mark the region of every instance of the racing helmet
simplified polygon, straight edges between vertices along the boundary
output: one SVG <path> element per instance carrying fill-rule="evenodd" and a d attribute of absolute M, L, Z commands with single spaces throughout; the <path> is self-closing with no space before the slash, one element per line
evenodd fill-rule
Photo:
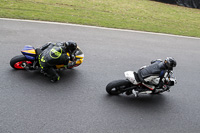
<path fill-rule="evenodd" d="M 68 49 L 70 51 L 74 51 L 77 47 L 77 43 L 72 41 L 67 42 L 65 43 L 66 47 L 66 49 Z"/>
<path fill-rule="evenodd" d="M 169 69 L 172 70 L 173 68 L 174 66 L 175 68 L 177 64 L 175 59 L 172 57 L 167 57 L 164 62 L 165 66 Z"/>

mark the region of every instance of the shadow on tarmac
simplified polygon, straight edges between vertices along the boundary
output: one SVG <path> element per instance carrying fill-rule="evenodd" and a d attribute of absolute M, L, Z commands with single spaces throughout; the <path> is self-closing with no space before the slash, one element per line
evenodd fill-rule
<path fill-rule="evenodd" d="M 112 104 L 116 104 L 124 107 L 125 108 L 134 108 L 136 107 L 140 109 L 149 110 L 163 110 L 163 107 L 167 105 L 169 100 L 168 97 L 164 95 L 166 94 L 140 94 L 139 97 L 135 97 L 132 95 L 128 96 L 124 95 L 114 96 L 106 95 L 105 97 L 107 101 L 112 102 Z"/>
<path fill-rule="evenodd" d="M 14 76 L 16 81 L 17 79 L 22 80 L 24 81 L 22 82 L 30 82 L 30 81 L 38 83 L 38 82 L 47 83 L 47 84 L 51 83 L 49 77 L 45 76 L 41 73 L 40 72 L 39 70 L 28 71 L 24 70 L 17 70 L 11 69 L 13 70 L 9 71 L 10 75 Z M 69 70 L 60 70 L 60 71 L 58 70 L 57 72 L 60 76 L 61 80 L 59 81 L 52 84 L 57 84 L 59 82 L 59 83 L 66 82 L 66 81 L 75 79 L 78 75 L 78 74 L 77 70 L 73 69 Z"/>

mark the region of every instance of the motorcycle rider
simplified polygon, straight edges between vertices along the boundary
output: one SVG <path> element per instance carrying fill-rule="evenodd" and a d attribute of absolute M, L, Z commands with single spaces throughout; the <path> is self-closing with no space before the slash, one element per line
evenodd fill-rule
<path fill-rule="evenodd" d="M 167 76 L 167 73 L 171 71 L 175 66 L 176 68 L 176 60 L 172 57 L 168 57 L 164 60 L 166 61 L 162 61 L 161 59 L 154 60 L 156 61 L 151 61 L 151 64 L 148 66 L 144 66 L 139 69 L 137 73 L 134 73 L 135 77 L 134 84 L 136 85 L 142 82 L 142 84 L 152 91 L 156 92 L 157 89 L 167 89 L 162 85 L 164 84 L 162 79 L 166 76 Z M 135 94 L 137 93 L 135 92 L 131 92 Z M 174 83 L 169 83 L 172 84 Z"/>
<path fill-rule="evenodd" d="M 40 53 L 38 58 L 40 67 L 41 67 L 41 72 L 45 74 L 49 77 L 51 78 L 51 82 L 55 82 L 59 80 L 60 78 L 60 77 L 54 68 L 55 68 L 56 65 L 66 65 L 68 68 L 73 66 L 75 62 L 75 55 L 74 55 L 77 48 L 77 44 L 75 42 L 69 41 L 70 42 L 66 42 L 48 43 L 46 44 L 41 47 L 40 48 L 41 51 L 38 53 Z M 73 62 L 70 64 L 69 65 L 69 60 Z M 69 55 L 67 54 L 68 52 L 69 54 Z"/>

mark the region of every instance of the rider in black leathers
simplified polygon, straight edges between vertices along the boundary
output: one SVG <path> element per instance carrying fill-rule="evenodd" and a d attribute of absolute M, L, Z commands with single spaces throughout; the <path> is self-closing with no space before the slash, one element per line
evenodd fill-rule
<path fill-rule="evenodd" d="M 150 66 L 145 66 L 139 69 L 137 74 L 138 79 L 136 80 L 135 84 L 139 84 L 137 83 L 142 82 L 144 84 L 146 84 L 149 89 L 154 90 L 156 87 L 159 88 L 163 86 L 163 82 L 162 80 L 165 75 L 165 73 L 170 71 L 174 69 L 172 68 L 177 66 L 175 65 L 177 64 L 175 59 L 171 57 L 167 57 L 163 63 L 163 61 L 159 59 L 159 60 L 152 61 Z M 159 77 L 160 79 L 156 84 L 155 79 L 157 78 Z"/>
<path fill-rule="evenodd" d="M 60 77 L 56 71 L 55 68 L 56 65 L 60 65 L 63 64 L 67 66 L 65 67 L 69 67 L 69 61 L 70 59 L 73 63 L 74 62 L 75 56 L 74 54 L 76 50 L 77 46 L 78 45 L 74 42 L 60 42 L 56 43 L 48 43 L 43 46 L 40 48 L 41 52 L 38 58 L 41 69 L 41 72 L 45 74 L 51 78 L 51 82 L 59 81 Z M 68 51 L 69 55 L 68 57 L 67 53 Z"/>

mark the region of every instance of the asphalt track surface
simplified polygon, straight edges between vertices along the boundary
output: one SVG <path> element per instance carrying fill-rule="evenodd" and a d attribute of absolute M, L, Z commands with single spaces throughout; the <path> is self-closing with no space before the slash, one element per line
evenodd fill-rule
<path fill-rule="evenodd" d="M 0 49 L 1 55 L 0 76 L 0 133 L 132 133 L 190 133 L 200 133 L 200 89 L 199 85 L 200 81 L 199 74 L 200 76 L 200 39 L 141 32 L 118 30 L 72 25 L 18 21 L 0 19 Z M 72 40 L 76 41 L 85 54 L 85 59 L 82 65 L 72 70 L 68 70 L 59 72 L 61 79 L 58 83 L 51 83 L 48 79 L 38 72 L 17 71 L 12 69 L 9 64 L 10 59 L 16 55 L 21 55 L 20 50 L 26 45 L 31 45 L 38 47 L 48 42 L 68 41 Z M 110 96 L 105 92 L 105 87 L 110 81 L 118 79 L 124 79 L 124 71 L 131 70 L 138 70 L 141 66 L 149 64 L 151 60 L 159 58 L 164 59 L 168 56 L 172 56 L 177 60 L 178 64 L 174 71 L 178 84 L 172 88 L 170 93 L 167 92 L 160 95 L 142 95 L 138 98 L 123 95 L 119 96 Z"/>

